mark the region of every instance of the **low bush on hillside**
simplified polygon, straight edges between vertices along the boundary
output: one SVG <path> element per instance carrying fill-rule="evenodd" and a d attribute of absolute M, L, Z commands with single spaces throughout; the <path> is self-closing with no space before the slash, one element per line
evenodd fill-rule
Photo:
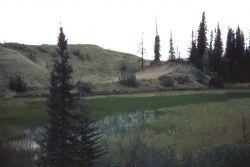
<path fill-rule="evenodd" d="M 211 79 L 209 81 L 209 87 L 218 88 L 224 88 L 223 79 L 219 77 L 211 77 Z"/>
<path fill-rule="evenodd" d="M 49 54 L 54 58 L 58 57 L 58 54 L 54 51 Z"/>
<path fill-rule="evenodd" d="M 28 53 L 26 57 L 30 59 L 31 61 L 35 62 L 36 60 L 36 55 L 32 53 Z"/>
<path fill-rule="evenodd" d="M 172 77 L 165 75 L 163 75 L 159 77 L 160 83 L 161 85 L 166 87 L 170 87 L 174 86 L 175 82 L 175 81 Z"/>
<path fill-rule="evenodd" d="M 37 50 L 38 50 L 43 53 L 49 53 L 49 51 L 41 46 L 37 46 Z"/>
<path fill-rule="evenodd" d="M 204 74 L 206 73 L 204 73 L 198 69 L 196 68 L 192 68 L 191 71 L 194 75 L 196 79 L 196 81 L 200 83 L 208 86 L 209 84 L 208 77 Z"/>
<path fill-rule="evenodd" d="M 84 95 L 92 93 L 92 87 L 93 87 L 91 82 L 89 81 L 79 81 L 78 86 L 79 93 L 82 95 Z"/>
<path fill-rule="evenodd" d="M 184 84 L 190 82 L 190 80 L 189 76 L 185 75 L 186 76 L 182 75 L 184 76 L 176 76 L 175 79 L 176 80 L 178 84 Z"/>
<path fill-rule="evenodd" d="M 80 52 L 80 50 L 78 49 L 73 49 L 75 50 L 71 50 L 71 53 L 75 56 L 79 58 L 80 60 L 84 60 L 91 61 L 91 59 L 89 55 L 87 54 L 89 53 L 85 53 L 85 54 Z"/>
<path fill-rule="evenodd" d="M 119 64 L 119 70 L 123 73 L 134 73 L 138 71 L 139 70 L 139 66 L 135 63 L 131 63 L 127 61 L 121 61 Z"/>
<path fill-rule="evenodd" d="M 16 73 L 18 74 L 14 74 L 9 77 L 9 81 L 8 86 L 10 90 L 13 90 L 17 92 L 22 92 L 26 90 L 27 83 L 26 85 L 24 78 L 24 77 L 22 73 Z"/>
<path fill-rule="evenodd" d="M 18 43 L 2 43 L 4 44 L 0 44 L 4 47 L 14 49 L 20 50 L 26 52 L 31 50 L 26 46 L 26 45 Z"/>
<path fill-rule="evenodd" d="M 132 87 L 136 87 L 137 85 L 137 83 L 136 74 L 132 72 L 124 72 L 123 74 L 122 72 L 119 78 L 119 82 L 123 85 Z"/>

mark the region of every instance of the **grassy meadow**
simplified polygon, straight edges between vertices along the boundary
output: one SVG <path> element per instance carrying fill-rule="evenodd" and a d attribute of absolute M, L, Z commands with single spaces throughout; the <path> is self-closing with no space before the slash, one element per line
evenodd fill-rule
<path fill-rule="evenodd" d="M 119 151 L 124 153 L 124 148 L 131 146 L 131 140 L 136 136 L 140 138 L 140 142 L 151 149 L 159 151 L 163 153 L 170 148 L 176 151 L 177 155 L 181 154 L 185 150 L 191 150 L 197 152 L 205 148 L 209 148 L 217 145 L 235 143 L 241 136 L 241 126 L 242 116 L 244 115 L 248 127 L 250 127 L 250 90 L 204 90 L 200 91 L 173 91 L 165 92 L 145 93 L 126 95 L 98 96 L 88 97 L 84 100 L 90 109 L 90 117 L 104 126 L 104 132 L 107 131 L 112 134 L 104 138 L 105 145 L 110 153 L 109 156 L 113 156 L 114 161 L 122 161 L 117 156 Z M 28 128 L 43 126 L 48 118 L 45 109 L 45 98 L 17 98 L 15 99 L 0 99 L 0 141 L 4 142 L 21 137 L 24 130 Z M 148 119 L 148 111 L 152 116 Z"/>

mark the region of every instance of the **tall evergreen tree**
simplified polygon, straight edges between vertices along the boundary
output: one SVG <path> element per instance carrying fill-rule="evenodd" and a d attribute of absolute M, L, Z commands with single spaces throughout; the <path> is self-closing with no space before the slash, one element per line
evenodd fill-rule
<path fill-rule="evenodd" d="M 244 35 L 239 26 L 238 25 L 236 32 L 236 38 L 235 49 L 237 60 L 241 61 L 240 60 L 240 58 L 244 55 L 245 45 Z"/>
<path fill-rule="evenodd" d="M 219 23 L 216 30 L 216 35 L 214 43 L 214 47 L 211 64 L 211 72 L 212 72 L 216 75 L 220 75 L 222 62 L 223 46 L 222 40 L 221 37 L 221 31 L 219 25 Z"/>
<path fill-rule="evenodd" d="M 82 135 L 78 129 L 82 129 L 86 133 L 85 136 L 92 135 L 94 134 L 92 130 L 88 127 L 82 126 L 80 120 L 83 116 L 71 111 L 79 106 L 79 98 L 73 95 L 71 91 L 74 87 L 71 75 L 73 71 L 72 67 L 69 63 L 69 58 L 67 50 L 67 41 L 61 27 L 60 29 L 57 46 L 57 52 L 60 58 L 54 62 L 52 72 L 51 70 L 50 84 L 50 88 L 49 95 L 47 99 L 47 110 L 49 118 L 48 124 L 41 136 L 41 139 L 38 139 L 38 144 L 40 145 L 41 153 L 40 157 L 38 161 L 38 166 L 47 167 L 67 167 L 71 166 L 78 167 L 78 162 L 80 158 L 84 159 L 84 157 L 75 157 L 76 153 L 86 152 L 87 146 L 80 147 L 77 142 Z M 95 138 L 88 138 L 89 142 L 94 142 L 94 144 L 88 147 L 92 147 L 94 149 L 99 147 L 95 145 Z M 94 156 L 88 155 L 90 158 L 89 162 L 93 161 Z M 86 124 L 90 124 L 87 121 Z"/>
<path fill-rule="evenodd" d="M 231 27 L 230 29 L 229 27 L 227 35 L 227 39 L 225 53 L 225 57 L 229 59 L 233 59 L 235 50 L 235 36 L 234 31 Z"/>
<path fill-rule="evenodd" d="M 160 35 L 159 37 L 158 32 L 157 21 L 156 24 L 156 33 L 154 47 L 154 62 L 160 62 L 161 55 L 160 52 Z"/>
<path fill-rule="evenodd" d="M 49 95 L 47 99 L 47 108 L 49 119 L 49 123 L 47 127 L 46 126 L 46 131 L 43 135 L 42 139 L 39 143 L 41 148 L 40 166 L 63 167 L 69 166 L 71 163 L 72 155 L 68 154 L 73 144 L 69 142 L 69 132 L 70 122 L 68 118 L 70 114 L 69 111 L 73 109 L 76 104 L 76 100 L 73 96 L 71 92 L 73 88 L 71 80 L 71 74 L 73 71 L 71 66 L 68 61 L 69 58 L 67 50 L 67 41 L 61 27 L 60 30 L 57 46 L 57 52 L 59 56 L 59 60 L 55 60 L 51 74 L 50 83 L 50 91 Z"/>
<path fill-rule="evenodd" d="M 235 57 L 235 34 L 233 29 L 232 28 L 228 28 L 227 38 L 226 45 L 225 54 L 223 58 L 223 70 L 222 77 L 227 81 L 233 81 L 234 79 L 237 75 L 235 70 L 234 69 L 235 65 L 236 67 L 236 61 L 234 61 Z"/>
<path fill-rule="evenodd" d="M 168 60 L 170 61 L 174 61 L 175 59 L 175 53 L 173 45 L 172 32 L 171 30 L 170 35 L 170 39 L 169 48 L 170 46 L 169 51 L 169 56 Z"/>
<path fill-rule="evenodd" d="M 247 63 L 245 57 L 245 42 L 244 35 L 242 31 L 238 25 L 236 32 L 236 36 L 235 51 L 235 60 L 237 63 L 237 68 L 235 69 L 237 73 L 236 81 L 244 82 L 247 74 L 246 73 L 248 66 L 247 68 Z"/>
<path fill-rule="evenodd" d="M 194 33 L 192 30 L 192 35 L 191 46 L 189 50 L 189 62 L 194 65 L 196 65 L 197 61 L 197 52 L 196 41 L 194 39 Z"/>
<path fill-rule="evenodd" d="M 197 43 L 197 61 L 196 66 L 200 69 L 202 69 L 202 58 L 206 51 L 207 47 L 207 39 L 206 35 L 207 31 L 207 27 L 206 23 L 205 12 L 203 12 L 202 16 L 202 20 L 199 26 L 198 32 Z"/>
<path fill-rule="evenodd" d="M 210 37 L 209 50 L 210 52 L 213 51 L 213 46 L 214 34 L 212 30 L 210 33 Z"/>
<path fill-rule="evenodd" d="M 209 59 L 208 58 L 209 64 L 209 72 L 211 72 L 213 67 L 213 46 L 214 36 L 213 31 L 211 31 L 210 36 L 210 40 L 208 53 Z"/>

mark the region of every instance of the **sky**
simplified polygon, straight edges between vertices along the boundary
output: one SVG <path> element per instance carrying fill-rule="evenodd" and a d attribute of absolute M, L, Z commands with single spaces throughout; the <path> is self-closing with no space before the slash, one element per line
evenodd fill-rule
<path fill-rule="evenodd" d="M 239 0 L 235 1 L 229 0 L 0 0 L 0 42 L 14 42 L 37 45 L 44 44 L 56 44 L 59 31 L 60 23 L 63 27 L 69 44 L 94 44 L 102 47 L 108 49 L 140 55 L 139 50 L 139 44 L 143 35 L 146 51 L 145 58 L 152 59 L 154 54 L 153 49 L 156 32 L 155 23 L 157 19 L 158 26 L 158 30 L 161 41 L 161 51 L 162 59 L 166 60 L 168 56 L 170 32 L 172 29 L 174 48 L 178 47 L 182 58 L 188 57 L 188 49 L 190 45 L 192 30 L 197 31 L 202 16 L 202 12 L 206 11 L 206 17 L 208 32 L 207 36 L 209 41 L 210 31 L 215 29 L 219 21 L 221 29 L 224 45 L 225 46 L 226 35 L 229 26 L 235 29 L 239 25 L 248 39 L 250 26 L 250 0 Z"/>

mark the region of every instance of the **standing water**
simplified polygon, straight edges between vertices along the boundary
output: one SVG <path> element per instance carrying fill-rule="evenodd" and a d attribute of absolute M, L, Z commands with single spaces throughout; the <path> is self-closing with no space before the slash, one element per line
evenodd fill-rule
<path fill-rule="evenodd" d="M 105 118 L 99 121 L 95 122 L 93 126 L 97 126 L 99 128 L 102 133 L 104 138 L 109 139 L 107 138 L 117 137 L 126 133 L 134 131 L 144 127 L 155 119 L 155 112 L 152 110 L 147 110 L 149 109 L 145 110 L 139 110 L 133 113 L 120 113 L 105 117 Z M 17 150 L 35 150 L 40 149 L 38 145 L 35 141 L 39 136 L 44 129 L 44 128 L 39 127 L 37 128 L 33 128 L 25 130 L 22 137 L 18 139 L 12 140 L 6 143 L 5 146 Z"/>

